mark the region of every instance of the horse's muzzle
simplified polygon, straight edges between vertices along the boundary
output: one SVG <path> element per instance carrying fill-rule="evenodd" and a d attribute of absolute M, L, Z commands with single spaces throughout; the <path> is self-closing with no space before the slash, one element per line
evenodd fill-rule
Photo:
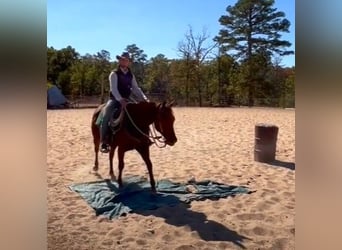
<path fill-rule="evenodd" d="M 175 138 L 171 140 L 166 140 L 165 143 L 170 146 L 172 146 L 177 142 L 177 138 Z"/>

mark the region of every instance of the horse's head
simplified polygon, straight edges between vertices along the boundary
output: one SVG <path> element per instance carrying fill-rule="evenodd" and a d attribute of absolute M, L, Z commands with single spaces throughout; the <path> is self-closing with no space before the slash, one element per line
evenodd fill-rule
<path fill-rule="evenodd" d="M 169 103 L 164 102 L 159 104 L 158 103 L 157 109 L 158 107 L 157 117 L 155 123 L 155 127 L 157 131 L 161 133 L 165 139 L 165 143 L 168 145 L 173 146 L 177 141 L 177 139 L 174 130 L 174 124 L 175 118 L 171 107 L 173 104 L 173 102 Z"/>

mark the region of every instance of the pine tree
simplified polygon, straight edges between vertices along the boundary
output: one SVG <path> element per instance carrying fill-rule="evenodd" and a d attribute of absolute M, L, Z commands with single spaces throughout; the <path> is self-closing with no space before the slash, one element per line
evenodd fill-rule
<path fill-rule="evenodd" d="M 240 0 L 233 6 L 228 6 L 226 10 L 229 13 L 220 17 L 219 22 L 225 27 L 220 30 L 219 34 L 215 39 L 222 47 L 224 52 L 233 55 L 240 61 L 247 65 L 246 78 L 245 76 L 248 93 L 248 105 L 253 107 L 255 94 L 255 87 L 252 80 L 253 77 L 252 66 L 253 57 L 258 54 L 262 54 L 270 56 L 276 54 L 283 56 L 293 54 L 293 51 L 285 49 L 291 46 L 290 42 L 281 39 L 281 32 L 289 32 L 290 23 L 285 17 L 285 13 L 274 8 L 274 0 Z"/>

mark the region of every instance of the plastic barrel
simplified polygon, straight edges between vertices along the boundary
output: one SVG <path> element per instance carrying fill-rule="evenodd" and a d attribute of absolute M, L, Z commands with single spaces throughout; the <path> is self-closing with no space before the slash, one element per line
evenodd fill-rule
<path fill-rule="evenodd" d="M 264 163 L 270 162 L 275 160 L 276 147 L 278 131 L 278 127 L 272 124 L 271 124 L 260 123 L 255 125 L 255 141 L 254 156 L 254 160 L 260 162 L 266 162 Z"/>

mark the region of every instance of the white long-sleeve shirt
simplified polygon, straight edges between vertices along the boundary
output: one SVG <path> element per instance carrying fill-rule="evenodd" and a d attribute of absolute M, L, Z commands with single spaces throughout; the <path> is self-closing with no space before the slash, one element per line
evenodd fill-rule
<path fill-rule="evenodd" d="M 129 99 L 131 99 L 136 102 L 143 101 L 148 101 L 147 97 L 145 95 L 141 89 L 139 87 L 136 80 L 135 76 L 133 75 L 132 81 L 132 85 L 131 94 Z M 110 90 L 116 100 L 119 101 L 122 99 L 123 99 L 118 89 L 118 79 L 117 74 L 113 71 L 109 74 Z M 127 72 L 121 71 L 125 74 L 129 73 Z"/>

